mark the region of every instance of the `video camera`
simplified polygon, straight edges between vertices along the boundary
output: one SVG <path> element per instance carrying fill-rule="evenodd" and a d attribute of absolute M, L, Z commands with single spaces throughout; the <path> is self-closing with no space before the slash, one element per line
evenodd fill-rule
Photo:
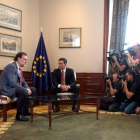
<path fill-rule="evenodd" d="M 121 57 L 122 58 L 127 57 L 127 54 L 126 56 L 125 51 L 128 51 L 129 52 L 131 56 L 135 56 L 136 54 L 133 49 L 133 45 L 132 47 L 128 47 L 127 49 L 123 50 L 120 51 Z"/>
<path fill-rule="evenodd" d="M 118 79 L 121 80 L 125 81 L 126 79 L 126 75 L 120 75 L 122 76 L 117 76 Z"/>
<path fill-rule="evenodd" d="M 118 60 L 118 62 L 120 58 L 119 53 L 118 53 L 113 49 L 111 49 L 110 52 L 106 52 L 109 53 L 109 57 L 107 57 L 107 60 L 111 62 L 111 61 L 114 62 L 113 58 L 111 57 L 116 57 Z"/>

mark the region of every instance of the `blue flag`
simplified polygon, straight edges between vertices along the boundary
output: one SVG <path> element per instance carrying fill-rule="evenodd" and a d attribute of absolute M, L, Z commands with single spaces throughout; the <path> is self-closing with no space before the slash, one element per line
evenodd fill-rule
<path fill-rule="evenodd" d="M 40 39 L 39 41 L 36 52 L 32 66 L 32 71 L 31 78 L 35 87 L 36 87 L 40 96 L 43 95 L 43 92 L 48 90 L 48 87 L 52 85 L 52 80 L 51 75 L 50 66 L 48 58 L 46 51 L 45 44 L 43 38 L 42 31 L 41 34 Z"/>

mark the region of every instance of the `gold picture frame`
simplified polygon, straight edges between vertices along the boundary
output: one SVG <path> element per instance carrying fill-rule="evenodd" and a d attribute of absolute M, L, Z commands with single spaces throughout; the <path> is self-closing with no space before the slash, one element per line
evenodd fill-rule
<path fill-rule="evenodd" d="M 22 21 L 22 11 L 8 6 L 4 5 L 0 3 L 0 26 L 6 28 L 19 31 L 21 32 L 21 28 L 22 24 L 21 25 Z"/>
<path fill-rule="evenodd" d="M 21 51 L 22 38 L 20 37 L 11 35 L 5 34 L 0 33 L 0 56 L 14 57 L 18 52 L 22 52 Z"/>
<path fill-rule="evenodd" d="M 80 27 L 76 27 L 72 28 L 59 28 L 59 48 L 80 48 L 81 46 L 81 32 L 82 28 Z"/>

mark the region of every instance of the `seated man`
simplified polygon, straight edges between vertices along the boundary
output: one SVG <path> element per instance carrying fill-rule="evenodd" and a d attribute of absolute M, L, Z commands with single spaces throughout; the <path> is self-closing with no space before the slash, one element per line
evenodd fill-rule
<path fill-rule="evenodd" d="M 52 95 L 56 95 L 58 93 L 63 92 L 61 93 L 66 92 L 73 92 L 73 93 L 78 95 L 79 93 L 79 88 L 80 87 L 76 86 L 75 76 L 74 78 L 74 73 L 73 69 L 68 68 L 66 67 L 67 63 L 67 60 L 65 58 L 61 58 L 58 60 L 58 64 L 59 68 L 54 70 L 53 73 L 53 87 L 51 89 Z M 55 108 L 54 112 L 56 112 L 60 111 L 60 108 L 58 103 L 59 102 L 55 103 L 56 108 Z M 73 102 L 72 110 L 75 111 L 77 111 L 76 105 L 77 103 L 78 102 L 74 101 Z"/>
<path fill-rule="evenodd" d="M 28 112 L 28 105 L 27 98 L 25 98 L 29 95 L 35 95 L 36 91 L 36 89 L 32 87 L 29 88 L 23 77 L 23 76 L 22 72 L 21 67 L 25 67 L 27 62 L 27 54 L 23 52 L 19 52 L 15 57 L 14 62 L 7 65 L 3 70 L 1 74 L 0 81 L 1 95 L 3 95 L 7 96 L 11 98 L 13 97 L 17 97 L 17 109 L 16 120 L 23 121 L 28 121 L 30 120 L 23 115 L 30 115 L 30 112 Z"/>
<path fill-rule="evenodd" d="M 121 105 L 122 97 L 122 85 L 121 81 L 117 78 L 118 74 L 119 73 L 114 72 L 113 76 L 113 80 L 111 81 L 110 79 L 106 80 L 107 84 L 106 91 L 107 92 L 109 93 L 105 96 L 103 97 L 101 97 L 100 104 L 100 109 L 107 109 L 112 112 L 118 111 L 119 109 L 120 103 Z"/>
<path fill-rule="evenodd" d="M 134 71 L 133 71 L 130 69 L 126 71 L 126 81 L 122 81 L 122 82 L 124 86 L 123 90 L 126 96 L 126 98 L 121 104 L 120 109 L 119 107 L 120 111 L 124 111 L 126 114 L 130 114 L 135 113 L 135 110 L 138 105 L 139 105 L 140 97 L 140 85 L 137 79 L 136 79 Z"/>

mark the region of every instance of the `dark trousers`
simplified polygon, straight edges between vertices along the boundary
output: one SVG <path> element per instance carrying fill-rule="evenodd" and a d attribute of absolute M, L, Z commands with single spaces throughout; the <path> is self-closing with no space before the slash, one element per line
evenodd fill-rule
<path fill-rule="evenodd" d="M 116 102 L 112 104 L 108 107 L 108 109 L 109 111 L 114 112 L 119 111 L 119 108 L 121 104 L 121 102 Z"/>
<path fill-rule="evenodd" d="M 105 97 L 101 97 L 100 104 L 100 109 L 103 109 L 108 110 L 112 112 L 114 112 L 118 111 L 120 106 L 121 102 L 116 101 L 116 98 L 114 97 L 109 97 L 103 96 Z"/>
<path fill-rule="evenodd" d="M 60 88 L 58 88 L 54 86 L 53 87 L 52 85 L 51 90 L 52 95 L 57 95 L 57 93 L 61 93 L 59 92 L 63 93 Z M 79 93 L 79 87 L 75 85 L 72 89 L 70 89 L 67 91 L 65 92 L 71 92 L 75 94 L 73 95 L 78 95 Z M 78 103 L 77 102 L 75 99 L 73 102 L 73 106 L 74 106 Z M 59 105 L 57 101 L 55 104 L 57 107 Z"/>
<path fill-rule="evenodd" d="M 29 95 L 27 93 L 29 92 L 24 88 L 15 88 L 15 92 L 17 99 L 17 114 L 23 114 L 27 112 L 28 112 L 28 105 L 29 105 L 27 97 Z M 30 89 L 32 92 L 31 96 L 34 96 L 36 93 L 36 88 L 32 87 L 30 87 Z"/>

